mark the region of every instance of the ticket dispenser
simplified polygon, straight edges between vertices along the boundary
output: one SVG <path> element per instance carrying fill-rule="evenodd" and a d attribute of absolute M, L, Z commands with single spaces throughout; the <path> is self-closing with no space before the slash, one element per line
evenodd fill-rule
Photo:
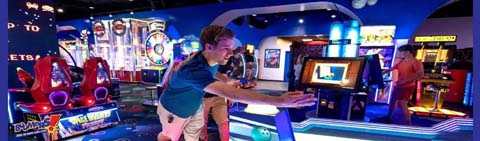
<path fill-rule="evenodd" d="M 109 102 L 111 97 L 110 94 L 112 91 L 112 83 L 110 74 L 108 73 L 109 69 L 109 65 L 106 61 L 99 57 L 96 57 L 88 60 L 84 63 L 84 77 L 80 85 L 81 93 L 82 95 L 76 99 L 77 103 L 84 106 L 90 106 L 96 104 L 104 103 Z"/>
<path fill-rule="evenodd" d="M 33 85 L 31 89 L 31 93 L 35 103 L 29 103 L 17 102 L 17 106 L 23 111 L 29 113 L 46 113 L 58 110 L 69 109 L 73 108 L 73 102 L 71 99 L 72 84 L 71 79 L 67 72 L 68 68 L 66 61 L 57 56 L 48 56 L 38 60 L 34 66 L 35 80 Z"/>

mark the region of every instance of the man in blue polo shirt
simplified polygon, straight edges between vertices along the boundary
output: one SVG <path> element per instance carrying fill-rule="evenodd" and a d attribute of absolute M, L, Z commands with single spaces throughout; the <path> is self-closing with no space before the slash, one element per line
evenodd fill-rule
<path fill-rule="evenodd" d="M 288 92 L 278 97 L 259 94 L 249 90 L 238 89 L 231 86 L 235 81 L 217 74 L 218 65 L 224 65 L 233 54 L 232 50 L 234 34 L 230 29 L 220 26 L 212 25 L 203 29 L 200 38 L 201 43 L 203 50 L 184 61 L 172 75 L 165 90 L 161 96 L 159 105 L 157 111 L 159 115 L 162 126 L 162 131 L 156 138 L 161 141 L 166 141 L 170 140 L 177 141 L 183 132 L 186 141 L 198 141 L 202 127 L 204 126 L 202 100 L 205 93 L 206 92 L 244 103 L 251 104 L 264 104 L 282 107 L 296 107 L 309 106 L 315 104 L 316 98 L 311 94 L 303 94 L 303 92 Z"/>

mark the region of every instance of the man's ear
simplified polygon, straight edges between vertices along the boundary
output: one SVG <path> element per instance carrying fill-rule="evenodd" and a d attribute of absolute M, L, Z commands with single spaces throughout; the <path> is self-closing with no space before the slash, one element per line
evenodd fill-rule
<path fill-rule="evenodd" d="M 213 45 L 208 43 L 205 44 L 205 49 L 208 50 L 213 50 Z"/>

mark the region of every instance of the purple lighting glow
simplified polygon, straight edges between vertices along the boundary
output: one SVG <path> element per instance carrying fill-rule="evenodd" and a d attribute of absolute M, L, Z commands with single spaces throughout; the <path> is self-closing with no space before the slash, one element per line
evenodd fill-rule
<path fill-rule="evenodd" d="M 99 87 L 94 90 L 94 95 L 96 100 L 105 100 L 107 97 L 108 93 L 108 89 L 104 87 Z"/>
<path fill-rule="evenodd" d="M 54 91 L 50 93 L 49 96 L 50 103 L 54 106 L 63 106 L 67 103 L 68 99 L 68 93 L 64 91 Z"/>

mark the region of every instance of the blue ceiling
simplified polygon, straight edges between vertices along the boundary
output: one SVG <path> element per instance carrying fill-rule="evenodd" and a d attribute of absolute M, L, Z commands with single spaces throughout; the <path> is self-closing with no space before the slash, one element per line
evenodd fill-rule
<path fill-rule="evenodd" d="M 94 17 L 95 20 L 104 19 L 111 19 L 120 17 L 131 18 L 151 18 L 153 17 L 166 20 L 170 26 L 166 33 L 173 38 L 179 38 L 186 35 L 193 34 L 198 36 L 202 28 L 211 24 L 212 21 L 220 15 L 232 9 L 243 9 L 255 7 L 260 7 L 300 3 L 313 2 L 319 2 L 312 0 L 264 0 L 260 1 L 256 0 L 240 0 L 231 2 L 218 4 L 212 4 L 153 11 L 138 12 L 132 15 L 128 13 L 116 15 L 112 17 L 105 16 L 103 17 Z M 408 39 L 415 31 L 418 26 L 429 16 L 436 10 L 449 1 L 447 0 L 406 0 L 396 1 L 378 0 L 377 4 L 373 6 L 366 6 L 361 9 L 353 9 L 351 0 L 327 0 L 348 8 L 360 18 L 364 25 L 396 25 L 397 29 L 395 37 L 397 38 Z M 295 22 L 279 23 L 273 23 L 264 30 L 256 29 L 249 29 L 245 27 L 235 27 L 230 24 L 228 26 L 235 30 L 238 35 L 245 36 L 253 39 L 245 39 L 253 42 L 260 40 L 267 36 L 275 34 L 292 34 L 301 33 L 312 34 L 324 32 L 332 20 L 328 14 L 317 16 L 316 14 L 310 15 L 306 15 L 305 25 L 295 25 Z M 85 22 L 87 19 L 70 20 L 57 23 L 61 26 L 66 25 L 71 25 L 79 29 L 91 28 L 91 23 Z"/>

